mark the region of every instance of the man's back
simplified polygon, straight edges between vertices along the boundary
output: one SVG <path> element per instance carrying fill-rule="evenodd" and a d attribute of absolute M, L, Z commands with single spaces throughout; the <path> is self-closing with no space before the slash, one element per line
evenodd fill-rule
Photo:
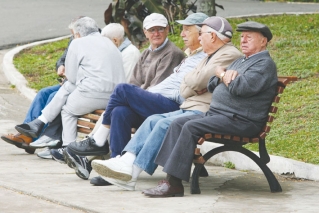
<path fill-rule="evenodd" d="M 75 82 L 81 91 L 88 92 L 90 96 L 98 97 L 106 93 L 111 93 L 113 90 L 116 84 L 125 82 L 125 78 L 121 55 L 118 49 L 114 46 L 110 40 L 102 36 L 98 33 L 94 33 L 82 38 L 76 39 L 71 43 L 66 61 L 66 75 L 69 81 L 73 83 Z"/>

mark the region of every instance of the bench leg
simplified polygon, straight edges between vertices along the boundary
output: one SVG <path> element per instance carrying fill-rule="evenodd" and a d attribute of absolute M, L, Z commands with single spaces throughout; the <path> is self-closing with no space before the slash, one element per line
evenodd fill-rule
<path fill-rule="evenodd" d="M 241 153 L 245 155 L 254 161 L 260 168 L 263 172 L 265 176 L 267 179 L 271 192 L 279 192 L 283 191 L 278 181 L 274 175 L 268 167 L 259 157 L 249 150 L 246 149 L 240 146 L 223 146 L 216 148 L 206 153 L 203 157 L 206 161 L 216 154 L 227 151 L 235 151 Z M 191 189 L 191 194 L 200 194 L 201 192 L 199 186 L 199 175 L 200 171 L 203 166 L 202 164 L 196 164 L 195 168 L 194 168 L 192 176 Z"/>
<path fill-rule="evenodd" d="M 201 164 L 196 163 L 195 166 L 194 171 L 193 169 L 191 184 L 190 189 L 190 193 L 193 194 L 201 194 L 201 191 L 199 185 L 199 177 L 202 169 L 204 169 L 206 171 L 207 175 L 208 175 L 207 171 L 204 166 L 205 165 Z"/>

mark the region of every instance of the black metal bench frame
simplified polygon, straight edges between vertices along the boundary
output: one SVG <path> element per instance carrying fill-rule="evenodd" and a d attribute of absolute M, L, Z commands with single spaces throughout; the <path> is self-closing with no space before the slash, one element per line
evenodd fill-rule
<path fill-rule="evenodd" d="M 282 189 L 277 179 L 267 165 L 270 161 L 270 158 L 266 148 L 265 139 L 271 128 L 267 124 L 274 120 L 273 114 L 277 112 L 278 107 L 272 105 L 269 110 L 269 113 L 267 121 L 263 129 L 257 137 L 252 138 L 248 138 L 228 135 L 214 134 L 209 133 L 200 138 L 198 142 L 200 145 L 205 141 L 219 143 L 224 145 L 211 150 L 202 156 L 198 147 L 195 151 L 194 161 L 195 167 L 192 174 L 191 189 L 191 194 L 199 194 L 201 193 L 199 185 L 199 177 L 207 176 L 208 174 L 204 166 L 205 162 L 215 155 L 222 152 L 231 151 L 242 153 L 251 159 L 257 164 L 264 174 L 267 179 L 271 192 L 281 192 Z M 297 77 L 278 77 L 277 90 L 276 95 L 273 100 L 273 103 L 279 103 L 280 97 L 279 95 L 282 94 L 287 84 L 297 80 Z M 248 143 L 259 143 L 259 156 L 242 146 Z"/>

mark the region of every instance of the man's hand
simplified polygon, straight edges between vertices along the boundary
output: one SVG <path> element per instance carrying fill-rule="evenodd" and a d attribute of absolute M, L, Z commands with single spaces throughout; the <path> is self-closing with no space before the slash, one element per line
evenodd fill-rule
<path fill-rule="evenodd" d="M 198 94 L 196 95 L 200 95 L 206 93 L 208 91 L 207 88 L 205 88 L 199 91 L 194 91 Z"/>
<path fill-rule="evenodd" d="M 65 72 L 65 67 L 66 66 L 63 65 L 59 66 L 59 67 L 57 71 L 57 74 L 60 76 L 64 76 Z"/>
<path fill-rule="evenodd" d="M 231 82 L 232 81 L 238 76 L 238 72 L 235 70 L 227 70 L 223 78 L 224 85 L 225 84 L 228 88 L 228 86 Z"/>

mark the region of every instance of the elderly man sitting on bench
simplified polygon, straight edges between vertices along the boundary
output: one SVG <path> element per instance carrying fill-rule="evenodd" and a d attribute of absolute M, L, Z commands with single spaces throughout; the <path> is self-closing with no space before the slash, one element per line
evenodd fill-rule
<path fill-rule="evenodd" d="M 213 92 L 209 111 L 204 115 L 195 115 L 179 118 L 173 121 L 169 128 L 164 140 L 163 144 L 155 160 L 155 163 L 164 167 L 163 170 L 167 175 L 166 179 L 159 182 L 157 187 L 142 191 L 145 196 L 154 197 L 172 197 L 184 195 L 184 188 L 181 180 L 189 181 L 190 174 L 194 153 L 198 139 L 208 132 L 215 133 L 248 137 L 257 135 L 262 128 L 266 121 L 269 107 L 275 94 L 277 82 L 277 70 L 274 62 L 266 49 L 268 42 L 272 39 L 272 34 L 270 30 L 267 26 L 260 23 L 250 21 L 238 25 L 237 31 L 242 32 L 240 46 L 244 56 L 236 60 L 226 69 L 220 68 L 216 70 L 216 75 L 211 78 L 208 84 L 208 90 Z"/>

